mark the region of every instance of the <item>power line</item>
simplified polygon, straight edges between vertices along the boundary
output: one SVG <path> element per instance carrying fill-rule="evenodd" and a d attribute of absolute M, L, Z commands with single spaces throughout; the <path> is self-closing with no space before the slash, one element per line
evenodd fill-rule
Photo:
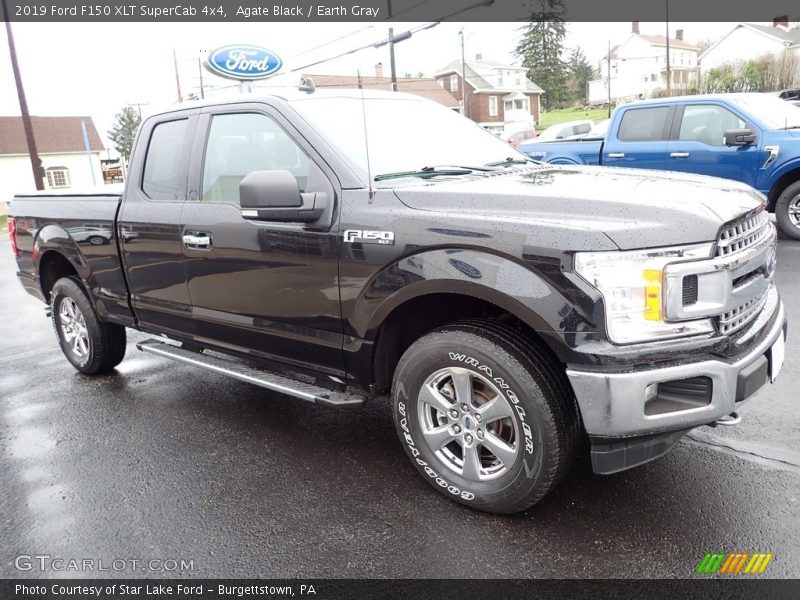
<path fill-rule="evenodd" d="M 369 29 L 374 28 L 374 25 L 370 25 L 365 27 L 341 36 L 323 43 L 319 45 L 303 51 L 288 58 L 293 59 L 298 57 L 309 53 L 327 46 L 334 43 L 353 36 L 363 32 Z M 430 0 L 424 0 L 427 1 L 432 1 Z"/>

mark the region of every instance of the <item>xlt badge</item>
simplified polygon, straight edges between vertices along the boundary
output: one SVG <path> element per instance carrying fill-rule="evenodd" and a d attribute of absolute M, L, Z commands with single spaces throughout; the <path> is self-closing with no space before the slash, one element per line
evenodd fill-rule
<path fill-rule="evenodd" d="M 386 245 L 394 245 L 394 232 L 388 231 L 362 230 L 346 230 L 343 234 L 344 242 L 349 243 L 364 243 Z"/>

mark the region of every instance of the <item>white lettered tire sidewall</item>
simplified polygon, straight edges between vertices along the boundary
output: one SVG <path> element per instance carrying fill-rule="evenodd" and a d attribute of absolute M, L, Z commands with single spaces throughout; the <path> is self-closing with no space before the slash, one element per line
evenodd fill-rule
<path fill-rule="evenodd" d="M 392 392 L 395 422 L 402 445 L 417 470 L 438 491 L 453 500 L 477 509 L 492 512 L 515 512 L 528 507 L 549 491 L 554 467 L 549 465 L 555 420 L 548 410 L 543 391 L 529 371 L 514 357 L 482 336 L 456 330 L 431 334 L 417 341 L 403 356 L 396 370 Z M 449 367 L 467 368 L 491 380 L 502 392 L 512 407 L 517 428 L 522 434 L 517 443 L 521 443 L 520 454 L 511 468 L 499 478 L 487 481 L 468 480 L 447 467 L 430 449 L 423 437 L 419 421 L 417 395 L 426 378 L 435 371 Z"/>

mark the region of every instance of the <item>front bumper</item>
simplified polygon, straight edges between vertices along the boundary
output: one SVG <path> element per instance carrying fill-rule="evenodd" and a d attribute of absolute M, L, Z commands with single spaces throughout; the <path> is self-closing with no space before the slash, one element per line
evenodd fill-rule
<path fill-rule="evenodd" d="M 585 429 L 593 442 L 592 458 L 596 472 L 610 473 L 632 467 L 662 455 L 687 431 L 697 426 L 709 424 L 733 412 L 768 380 L 770 350 L 781 335 L 785 335 L 786 321 L 783 303 L 777 298 L 777 308 L 764 315 L 770 324 L 751 344 L 747 352 L 731 360 L 715 359 L 670 366 L 639 369 L 623 372 L 594 372 L 569 368 L 567 372 L 579 405 Z M 672 404 L 671 409 L 648 413 L 646 402 L 660 383 L 690 380 L 694 378 L 709 378 L 711 386 L 708 398 L 693 405 Z"/>

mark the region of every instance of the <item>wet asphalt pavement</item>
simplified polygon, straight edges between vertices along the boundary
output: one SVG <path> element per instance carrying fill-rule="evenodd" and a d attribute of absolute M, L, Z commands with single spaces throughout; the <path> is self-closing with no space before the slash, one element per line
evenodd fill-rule
<path fill-rule="evenodd" d="M 598 477 L 579 464 L 556 492 L 524 514 L 501 517 L 470 511 L 434 492 L 413 470 L 396 439 L 388 403 L 376 402 L 361 410 L 337 412 L 273 394 L 264 390 L 137 351 L 132 342 L 147 336 L 130 332 L 127 358 L 112 375 L 95 378 L 81 376 L 64 360 L 42 306 L 17 284 L 7 234 L 0 234 L 0 529 L 0 577 L 85 576 L 277 577 L 690 577 L 705 552 L 771 552 L 775 555 L 764 576 L 800 578 L 800 397 L 800 242 L 780 240 L 778 279 L 790 319 L 787 361 L 779 381 L 742 409 L 744 421 L 738 428 L 699 428 L 662 459 L 621 474 Z M 124 560 L 193 561 L 189 569 L 148 572 L 126 566 L 123 571 L 77 573 L 16 569 L 17 556 L 38 554 L 62 559 Z"/>

